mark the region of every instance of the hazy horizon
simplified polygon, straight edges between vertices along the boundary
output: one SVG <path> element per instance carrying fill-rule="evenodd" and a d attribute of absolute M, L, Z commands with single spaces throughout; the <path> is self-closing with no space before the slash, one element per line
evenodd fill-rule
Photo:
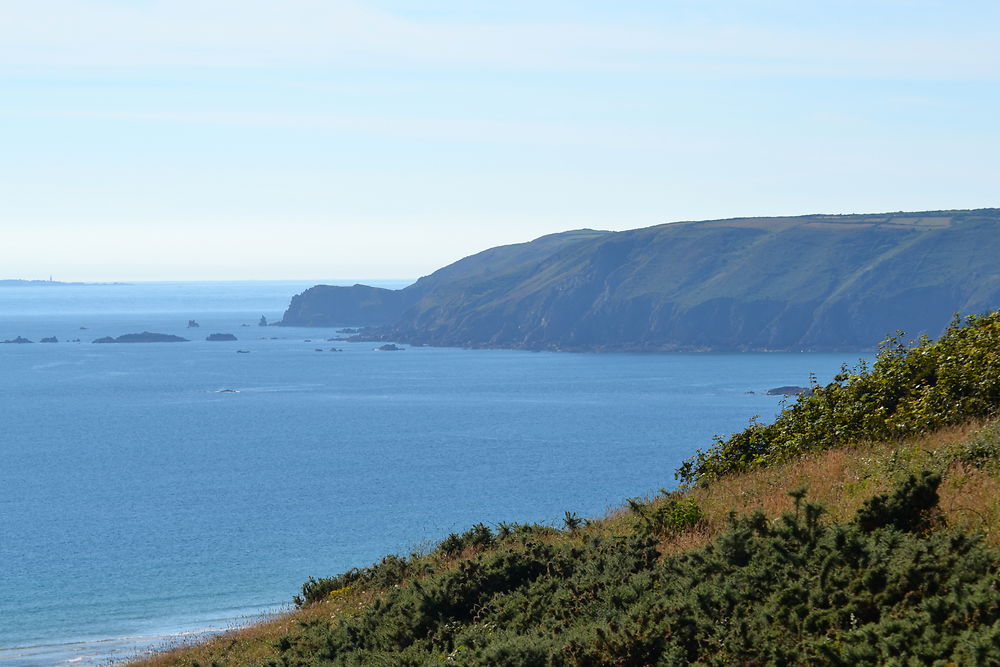
<path fill-rule="evenodd" d="M 90 279 L 86 280 L 69 277 L 59 278 L 54 275 L 50 278 L 0 277 L 0 283 L 7 282 L 23 282 L 65 284 L 106 284 L 159 283 L 207 283 L 246 282 L 279 283 L 283 282 L 296 283 L 302 282 L 340 284 L 351 282 L 390 283 L 413 283 L 419 278 L 392 278 L 374 277 L 358 278 L 348 277 L 334 278 L 296 277 L 272 278 L 199 278 L 195 277 L 182 279 Z"/>
<path fill-rule="evenodd" d="M 723 4 L 644 0 L 610 5 L 590 0 L 504 3 L 391 0 L 174 1 L 43 0 L 5 5 L 1 28 L 0 183 L 0 267 L 6 275 L 88 281 L 281 279 L 294 275 L 420 276 L 483 249 L 582 227 L 623 230 L 682 220 L 996 206 L 1000 60 L 1000 4 L 982 1 L 892 0 L 817 2 L 738 0 Z"/>

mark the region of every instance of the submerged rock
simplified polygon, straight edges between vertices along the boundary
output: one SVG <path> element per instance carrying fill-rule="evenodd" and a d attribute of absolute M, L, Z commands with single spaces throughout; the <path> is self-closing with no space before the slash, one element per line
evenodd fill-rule
<path fill-rule="evenodd" d="M 766 395 L 776 396 L 777 395 L 787 396 L 798 395 L 808 395 L 812 393 L 812 389 L 805 387 L 789 385 L 791 386 L 783 386 L 767 390 Z"/>

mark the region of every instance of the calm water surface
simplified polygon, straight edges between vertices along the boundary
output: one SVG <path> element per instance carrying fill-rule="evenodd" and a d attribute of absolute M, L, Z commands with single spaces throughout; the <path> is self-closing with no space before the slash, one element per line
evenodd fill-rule
<path fill-rule="evenodd" d="M 542 521 L 557 524 L 565 511 L 598 516 L 628 498 L 672 486 L 675 466 L 717 434 L 738 430 L 753 414 L 772 419 L 781 399 L 746 393 L 786 384 L 806 384 L 811 371 L 823 382 L 859 354 L 609 355 L 419 348 L 377 353 L 371 344 L 333 342 L 334 329 L 258 328 L 260 315 L 278 320 L 291 295 L 314 283 L 153 283 L 110 286 L 0 287 L 0 338 L 58 336 L 59 344 L 0 345 L 0 665 L 101 664 L 171 638 L 196 637 L 282 608 L 308 576 L 325 576 L 372 562 L 388 552 L 408 553 L 480 521 Z M 172 344 L 92 345 L 93 338 L 145 330 L 177 334 L 192 341 Z M 206 342 L 205 335 L 235 333 L 239 342 Z M 197 319 L 200 329 L 186 329 L 187 319 Z"/>

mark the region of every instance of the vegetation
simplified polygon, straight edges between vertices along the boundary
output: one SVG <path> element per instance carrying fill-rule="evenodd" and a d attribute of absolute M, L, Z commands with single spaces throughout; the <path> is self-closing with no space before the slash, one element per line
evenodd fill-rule
<path fill-rule="evenodd" d="M 886 662 L 904 656 L 926 665 L 935 661 L 976 664 L 1000 660 L 1000 594 L 994 584 L 999 562 L 973 537 L 952 531 L 925 532 L 936 504 L 940 475 L 912 476 L 892 494 L 869 499 L 850 523 L 823 525 L 821 506 L 803 501 L 804 491 L 793 492 L 795 509 L 773 522 L 760 512 L 732 520 L 727 530 L 709 545 L 696 551 L 660 557 L 657 538 L 640 534 L 552 542 L 526 531 L 445 571 L 394 589 L 361 613 L 333 627 L 315 622 L 280 643 L 276 665 L 421 665 L 437 663 L 508 665 L 785 664 L 816 662 L 849 665 Z"/>
<path fill-rule="evenodd" d="M 941 430 L 907 441 L 828 450 L 651 499 L 631 499 L 621 511 L 574 527 L 505 524 L 481 526 L 447 537 L 431 553 L 388 557 L 373 566 L 304 584 L 297 611 L 266 624 L 150 659 L 149 665 L 439 664 L 685 664 L 779 663 L 884 664 L 926 663 L 987 664 L 996 660 L 999 600 L 995 585 L 1000 555 L 1000 425 L 994 421 Z"/>
<path fill-rule="evenodd" d="M 918 342 L 903 343 L 900 332 L 882 343 L 876 362 L 870 369 L 864 361 L 851 370 L 845 368 L 827 387 L 814 386 L 810 395 L 802 395 L 770 425 L 756 424 L 717 443 L 685 463 L 677 473 L 682 482 L 695 483 L 775 463 L 812 451 L 866 441 L 895 440 L 968 420 L 995 415 L 1000 407 L 1000 311 L 985 315 L 967 317 L 963 322 L 957 318 L 937 341 L 923 337 Z"/>
<path fill-rule="evenodd" d="M 997 357 L 1000 314 L 957 321 L 939 341 L 887 342 L 873 367 L 859 366 L 786 409 L 773 428 L 755 424 L 696 458 L 681 472 L 691 484 L 653 498 L 631 498 L 622 509 L 602 519 L 585 520 L 568 511 L 558 527 L 516 524 L 480 525 L 448 537 L 429 552 L 387 557 L 370 567 L 305 582 L 295 611 L 265 624 L 151 658 L 147 665 L 249 665 L 284 667 L 311 665 L 529 665 L 1000 664 L 1000 432 Z M 755 443 L 753 459 L 740 450 L 746 442 Z"/>

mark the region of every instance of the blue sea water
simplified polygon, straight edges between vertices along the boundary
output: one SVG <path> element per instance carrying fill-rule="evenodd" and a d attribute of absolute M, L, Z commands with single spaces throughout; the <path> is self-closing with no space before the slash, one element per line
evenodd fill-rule
<path fill-rule="evenodd" d="M 94 286 L 0 287 L 0 338 L 57 336 L 60 343 L 0 346 L 0 665 L 104 664 L 161 643 L 232 626 L 285 607 L 304 580 L 371 563 L 386 553 L 409 553 L 480 521 L 543 521 L 558 525 L 565 510 L 595 517 L 633 497 L 672 486 L 675 467 L 715 435 L 739 430 L 754 415 L 772 419 L 782 399 L 760 394 L 772 386 L 807 383 L 810 372 L 823 382 L 859 354 L 581 354 L 409 347 L 403 352 L 374 352 L 372 344 L 331 341 L 335 330 L 256 326 L 261 315 L 277 321 L 290 297 L 313 282 L 238 282 L 230 283 L 146 283 Z M 93 345 L 95 338 L 147 330 L 182 335 L 189 343 Z M 239 342 L 206 342 L 205 335 L 235 333 Z"/>

